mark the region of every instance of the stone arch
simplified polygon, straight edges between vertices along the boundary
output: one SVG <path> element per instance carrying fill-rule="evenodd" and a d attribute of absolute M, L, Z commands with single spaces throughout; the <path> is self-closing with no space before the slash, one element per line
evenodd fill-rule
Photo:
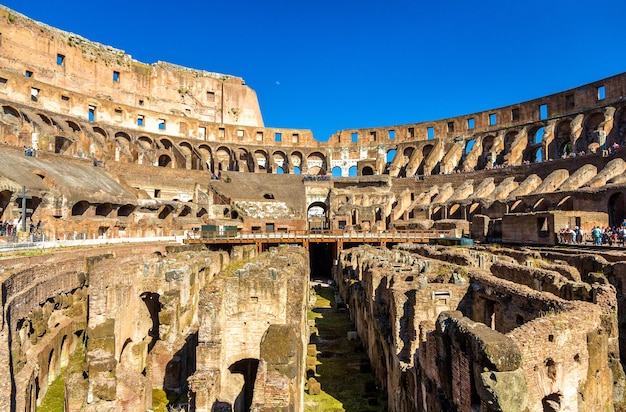
<path fill-rule="evenodd" d="M 293 173 L 296 174 L 300 174 L 302 171 L 303 161 L 304 157 L 302 153 L 299 151 L 293 151 L 289 156 L 289 163 L 293 168 Z"/>
<path fill-rule="evenodd" d="M 213 160 L 212 150 L 211 150 L 210 146 L 209 146 L 205 144 L 202 144 L 198 146 L 197 150 L 201 157 L 204 165 L 205 165 L 206 169 L 212 172 L 214 171 Z"/>
<path fill-rule="evenodd" d="M 522 200 L 518 200 L 514 202 L 509 211 L 511 213 L 517 213 L 524 212 L 525 210 L 525 205 Z"/>
<path fill-rule="evenodd" d="M 101 203 L 96 207 L 95 214 L 96 216 L 100 216 L 105 217 L 109 216 L 112 211 L 113 208 L 111 203 Z"/>
<path fill-rule="evenodd" d="M 271 172 L 271 165 L 270 165 L 268 152 L 265 150 L 259 149 L 254 152 L 254 162 L 258 170 L 262 171 Z"/>
<path fill-rule="evenodd" d="M 611 195 L 608 200 L 609 226 L 620 226 L 626 217 L 626 192 L 616 192 Z"/>
<path fill-rule="evenodd" d="M 158 218 L 162 220 L 165 219 L 172 214 L 173 210 L 173 207 L 170 205 L 164 205 L 159 209 Z"/>
<path fill-rule="evenodd" d="M 532 208 L 534 212 L 541 211 L 545 211 L 549 210 L 550 206 L 550 202 L 544 198 L 540 198 L 534 203 L 533 208 Z"/>
<path fill-rule="evenodd" d="M 607 143 L 610 145 L 617 142 L 620 146 L 624 146 L 626 143 L 626 105 L 616 110 L 614 117 L 614 125 L 611 131 L 607 137 Z"/>
<path fill-rule="evenodd" d="M 232 170 L 231 155 L 231 150 L 225 146 L 221 146 L 216 150 L 215 155 L 217 166 L 218 171 L 225 171 Z"/>
<path fill-rule="evenodd" d="M 158 159 L 158 166 L 160 167 L 173 168 L 173 164 L 171 156 L 168 154 L 161 154 Z"/>
<path fill-rule="evenodd" d="M 247 411 L 251 409 L 254 392 L 254 386 L 256 379 L 259 363 L 259 359 L 249 358 L 245 358 L 235 362 L 228 367 L 228 371 L 232 374 L 241 374 L 244 382 L 238 381 L 243 384 L 241 390 L 236 396 L 237 401 L 239 407 L 235 410 Z"/>
<path fill-rule="evenodd" d="M 67 335 L 64 335 L 61 342 L 59 353 L 59 368 L 61 369 L 67 366 L 68 366 L 69 362 L 70 354 L 70 345 L 69 340 Z"/>
<path fill-rule="evenodd" d="M 190 143 L 186 141 L 182 141 L 179 145 L 179 149 L 184 156 L 187 163 L 188 169 L 193 170 L 203 170 L 202 160 L 199 154 Z"/>
<path fill-rule="evenodd" d="M 495 135 L 488 135 L 482 138 L 482 152 L 479 161 L 478 168 L 482 169 L 493 166 L 496 162 L 496 156 L 492 153 L 494 145 L 495 139 Z"/>
<path fill-rule="evenodd" d="M 139 295 L 146 306 L 150 315 L 152 323 L 152 327 L 149 329 L 148 334 L 151 338 L 148 344 L 148 353 L 150 353 L 156 343 L 160 339 L 159 330 L 160 324 L 159 317 L 159 313 L 162 309 L 162 305 L 160 302 L 160 296 L 158 293 L 150 292 L 145 292 Z"/>
<path fill-rule="evenodd" d="M 569 154 L 573 151 L 571 125 L 572 123 L 570 119 L 565 119 L 557 123 L 554 134 L 554 139 L 549 144 L 547 150 L 549 159 L 556 159 L 569 156 Z"/>
<path fill-rule="evenodd" d="M 39 112 L 35 114 L 38 115 L 43 122 L 49 126 L 53 127 L 53 123 L 51 119 L 51 118 L 44 114 Z"/>
<path fill-rule="evenodd" d="M 328 220 L 328 205 L 323 202 L 312 202 L 307 208 L 307 221 L 309 230 L 321 230 L 328 229 L 329 225 Z"/>
<path fill-rule="evenodd" d="M 143 135 L 137 138 L 137 144 L 142 148 L 145 150 L 147 149 L 151 149 L 154 147 L 154 143 L 153 139 L 147 136 Z"/>
<path fill-rule="evenodd" d="M 82 216 L 88 211 L 90 207 L 90 203 L 84 200 L 83 200 L 74 204 L 72 208 L 71 215 L 72 216 Z"/>
<path fill-rule="evenodd" d="M 71 128 L 73 133 L 79 132 L 82 130 L 79 125 L 75 122 L 71 120 L 65 120 L 66 124 Z"/>
<path fill-rule="evenodd" d="M 285 152 L 281 151 L 275 151 L 272 155 L 272 168 L 279 174 L 289 174 L 289 164 L 287 156 Z"/>
<path fill-rule="evenodd" d="M 566 211 L 570 211 L 574 210 L 573 203 L 573 198 L 570 196 L 566 196 L 558 202 L 555 209 L 558 210 Z"/>
<path fill-rule="evenodd" d="M 332 168 L 332 172 L 331 173 L 332 177 L 342 177 L 342 168 L 338 166 L 336 166 Z"/>
<path fill-rule="evenodd" d="M 160 146 L 164 149 L 167 150 L 172 150 L 173 146 L 174 146 L 173 142 L 169 139 L 164 137 L 161 137 L 158 141 Z"/>
<path fill-rule="evenodd" d="M 22 117 L 20 112 L 15 108 L 9 105 L 3 105 L 2 108 L 3 108 L 4 120 L 15 124 L 17 123 L 21 123 L 22 121 Z"/>
<path fill-rule="evenodd" d="M 596 150 L 602 145 L 606 138 L 600 135 L 605 134 L 602 126 L 606 120 L 603 112 L 596 112 L 586 116 L 583 122 L 583 130 L 580 137 L 575 143 L 575 147 L 576 151 L 584 151 L 586 152 Z"/>
<path fill-rule="evenodd" d="M 369 166 L 364 166 L 361 171 L 361 176 L 370 176 L 375 174 L 373 169 L 372 167 L 368 165 Z"/>
<path fill-rule="evenodd" d="M 240 147 L 233 150 L 233 154 L 234 160 L 232 166 L 232 170 L 239 171 L 250 172 L 254 172 L 256 169 L 255 161 L 248 148 Z"/>
<path fill-rule="evenodd" d="M 4 191 L 0 191 L 0 221 L 4 221 L 6 220 L 3 216 L 10 202 L 12 196 L 12 192 L 8 190 L 2 190 Z"/>
<path fill-rule="evenodd" d="M 424 174 L 424 169 L 426 161 L 428 157 L 432 151 L 434 147 L 434 145 L 432 144 L 428 144 L 423 146 L 421 150 L 421 157 L 422 159 L 416 173 L 420 175 Z"/>
<path fill-rule="evenodd" d="M 480 214 L 482 208 L 480 203 L 476 202 L 471 204 L 468 210 L 468 219 L 471 220 L 471 216 L 472 217 L 476 214 Z"/>
<path fill-rule="evenodd" d="M 65 153 L 67 154 L 72 146 L 74 142 L 73 140 L 67 137 L 63 136 L 55 136 L 54 153 L 62 154 Z"/>
<path fill-rule="evenodd" d="M 311 152 L 307 157 L 307 169 L 309 174 L 314 175 L 325 175 L 327 168 L 326 161 L 326 157 L 320 152 Z"/>
<path fill-rule="evenodd" d="M 354 165 L 349 168 L 348 175 L 350 177 L 356 177 L 358 173 L 357 167 L 358 166 Z"/>
<path fill-rule="evenodd" d="M 462 206 L 458 204 L 451 204 L 449 208 L 448 214 L 448 218 L 451 219 L 462 219 Z"/>
<path fill-rule="evenodd" d="M 128 354 L 132 351 L 126 349 L 132 344 L 132 339 L 128 338 L 127 338 L 122 346 L 118 360 L 118 364 L 124 365 L 128 364 L 130 360 L 130 356 L 132 356 Z"/>
<path fill-rule="evenodd" d="M 204 216 L 208 214 L 207 210 L 204 208 L 200 208 L 196 214 L 196 217 L 200 217 Z"/>
<path fill-rule="evenodd" d="M 188 205 L 184 205 L 178 215 L 178 217 L 189 217 L 192 211 L 191 207 Z"/>
<path fill-rule="evenodd" d="M 131 215 L 134 211 L 136 207 L 135 205 L 130 204 L 126 204 L 121 206 L 118 208 L 118 214 L 117 212 L 118 217 L 127 217 Z"/>
<path fill-rule="evenodd" d="M 514 130 L 506 133 L 503 141 L 504 145 L 504 149 L 497 154 L 496 160 L 497 164 L 501 165 L 506 163 L 507 159 L 508 159 L 514 144 L 516 137 L 517 139 L 518 131 Z"/>
<path fill-rule="evenodd" d="M 60 369 L 58 363 L 58 357 L 56 353 L 54 348 L 52 348 L 49 353 L 48 360 L 47 381 L 49 386 L 54 380 L 57 376 Z"/>
<path fill-rule="evenodd" d="M 101 127 L 97 126 L 93 126 L 92 131 L 102 136 L 105 140 L 108 138 L 108 134 L 106 130 Z"/>

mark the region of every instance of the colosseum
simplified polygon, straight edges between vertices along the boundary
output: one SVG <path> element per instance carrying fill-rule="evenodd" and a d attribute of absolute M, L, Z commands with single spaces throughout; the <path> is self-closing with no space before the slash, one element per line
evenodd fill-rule
<path fill-rule="evenodd" d="M 445 412 L 626 411 L 626 377 L 620 353 L 626 350 L 626 251 L 622 227 L 626 227 L 626 101 L 626 73 L 515 105 L 428 122 L 338 131 L 325 142 L 317 141 L 309 129 L 265 128 L 256 94 L 240 77 L 161 63 L 143 64 L 122 51 L 52 27 L 0 6 L 0 279 L 2 286 L 0 357 L 7 378 L 0 382 L 0 411 L 144 411 L 265 412 L 344 411 Z M 328 408 L 322 399 L 335 397 L 340 406 Z M 351 404 L 340 396 L 346 391 L 359 399 Z M 325 380 L 333 369 L 341 373 L 334 383 Z"/>

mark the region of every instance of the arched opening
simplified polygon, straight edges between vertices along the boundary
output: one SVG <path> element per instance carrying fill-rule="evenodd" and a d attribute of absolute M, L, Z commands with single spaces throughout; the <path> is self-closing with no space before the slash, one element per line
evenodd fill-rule
<path fill-rule="evenodd" d="M 252 403 L 254 391 L 254 386 L 258 369 L 259 361 L 258 359 L 247 358 L 238 361 L 229 366 L 229 371 L 233 374 L 239 374 L 243 375 L 244 381 L 243 387 L 233 407 L 233 412 L 242 412 L 250 410 Z"/>
<path fill-rule="evenodd" d="M 552 394 L 545 396 L 542 401 L 543 412 L 556 412 L 561 411 L 561 407 L 562 395 L 559 393 L 552 393 Z"/>
<path fill-rule="evenodd" d="M 166 150 L 171 150 L 172 146 L 173 148 L 173 143 L 169 139 L 163 138 L 159 140 L 161 147 Z"/>
<path fill-rule="evenodd" d="M 48 359 L 48 371 L 47 378 L 48 384 L 52 383 L 56 377 L 58 372 L 57 367 L 57 357 L 55 356 L 55 352 L 53 348 L 50 352 Z"/>
<path fill-rule="evenodd" d="M 121 217 L 127 217 L 131 215 L 134 211 L 135 210 L 135 206 L 131 204 L 127 204 L 120 207 L 119 206 L 118 212 L 118 216 Z"/>
<path fill-rule="evenodd" d="M 625 192 L 617 192 L 610 196 L 608 203 L 609 225 L 612 226 L 620 226 L 626 217 L 625 212 Z"/>
<path fill-rule="evenodd" d="M 184 205 L 180 213 L 179 212 L 179 217 L 186 217 L 190 215 L 192 210 L 191 209 L 188 205 Z"/>
<path fill-rule="evenodd" d="M 181 142 L 179 145 L 180 150 L 183 155 L 188 163 L 189 168 L 192 170 L 203 170 L 203 165 L 202 160 L 199 153 L 187 142 Z"/>
<path fill-rule="evenodd" d="M 55 136 L 55 140 L 54 153 L 60 153 L 58 154 L 66 153 L 70 147 L 72 145 L 73 141 L 63 136 Z"/>
<path fill-rule="evenodd" d="M 308 226 L 309 230 L 325 230 L 329 228 L 328 215 L 327 216 L 328 207 L 325 203 L 321 202 L 315 202 L 308 206 L 307 212 L 307 216 Z"/>
<path fill-rule="evenodd" d="M 205 208 L 201 208 L 196 214 L 196 217 L 200 217 L 204 216 L 208 213 L 206 209 Z"/>
<path fill-rule="evenodd" d="M 49 126 L 52 126 L 52 122 L 50 118 L 47 116 L 41 113 L 37 113 L 37 114 L 43 122 Z"/>
<path fill-rule="evenodd" d="M 549 202 L 543 198 L 540 198 L 533 206 L 533 211 L 547 211 L 549 208 Z"/>
<path fill-rule="evenodd" d="M 493 152 L 493 148 L 495 137 L 490 135 L 483 138 L 482 143 L 482 149 L 483 149 L 480 160 L 479 169 L 490 168 L 494 166 L 496 162 L 496 158 Z"/>
<path fill-rule="evenodd" d="M 524 207 L 525 207 L 522 201 L 520 200 L 518 200 L 514 202 L 510 209 L 510 213 L 519 213 L 524 211 Z"/>
<path fill-rule="evenodd" d="M 606 136 L 602 125 L 605 120 L 604 113 L 595 113 L 590 115 L 585 119 L 583 131 L 577 141 L 575 146 L 577 152 L 587 152 L 594 149 L 600 148 L 604 148 L 606 141 Z"/>
<path fill-rule="evenodd" d="M 348 176 L 351 177 L 356 177 L 357 175 L 357 170 L 358 170 L 356 165 L 349 167 L 349 171 Z"/>
<path fill-rule="evenodd" d="M 259 170 L 267 171 L 270 169 L 268 159 L 268 153 L 262 150 L 258 150 L 254 152 L 255 164 L 258 166 Z"/>
<path fill-rule="evenodd" d="M 423 175 L 425 172 L 425 167 L 426 161 L 432 151 L 434 146 L 430 144 L 423 147 L 421 152 L 422 154 L 422 160 L 418 168 L 416 173 L 419 175 Z"/>
<path fill-rule="evenodd" d="M 98 205 L 95 212 L 96 216 L 101 216 L 106 217 L 111 213 L 112 209 L 112 205 L 109 203 L 104 203 Z"/>
<path fill-rule="evenodd" d="M 90 205 L 90 203 L 86 201 L 80 201 L 75 204 L 72 208 L 71 216 L 80 216 L 84 215 L 87 210 L 89 209 Z"/>
<path fill-rule="evenodd" d="M 224 146 L 220 146 L 217 150 L 215 154 L 215 159 L 216 157 L 218 171 L 226 171 L 233 170 L 231 166 L 231 153 L 229 149 Z"/>
<path fill-rule="evenodd" d="M 334 166 L 332 170 L 332 177 L 341 177 L 342 175 L 342 169 L 338 166 Z"/>
<path fill-rule="evenodd" d="M 165 154 L 163 154 L 159 156 L 158 161 L 158 166 L 161 167 L 171 167 L 172 163 L 172 160 L 170 156 Z"/>
<path fill-rule="evenodd" d="M 573 200 L 571 196 L 568 196 L 558 202 L 557 207 L 556 205 L 556 210 L 569 211 L 570 211 L 574 210 L 573 204 Z"/>
<path fill-rule="evenodd" d="M 103 138 L 106 139 L 108 136 L 107 132 L 102 128 L 98 126 L 94 126 L 92 130 Z"/>
<path fill-rule="evenodd" d="M 149 311 L 152 322 L 152 326 L 148 332 L 148 336 L 152 337 L 148 345 L 148 352 L 149 354 L 156 343 L 159 339 L 159 328 L 160 324 L 159 319 L 159 313 L 162 308 L 160 301 L 160 296 L 158 293 L 148 292 L 143 292 L 140 296 Z"/>
<path fill-rule="evenodd" d="M 137 140 L 138 145 L 142 148 L 145 149 L 149 149 L 153 148 L 153 143 L 152 139 L 146 136 L 140 136 Z"/>
<path fill-rule="evenodd" d="M 62 342 L 60 348 L 59 362 L 60 368 L 62 368 L 66 367 L 69 363 L 69 348 L 68 339 L 67 335 L 63 335 Z"/>
<path fill-rule="evenodd" d="M 67 125 L 71 128 L 73 132 L 77 132 L 81 131 L 81 129 L 79 125 L 75 122 L 70 120 L 66 120 Z"/>
<path fill-rule="evenodd" d="M 326 166 L 326 158 L 321 152 L 315 152 L 310 154 L 307 158 L 307 163 L 308 173 L 312 175 L 325 175 L 327 167 Z"/>
<path fill-rule="evenodd" d="M 554 138 L 549 144 L 547 149 L 549 159 L 556 159 L 568 157 L 572 151 L 571 132 L 571 120 L 565 120 L 558 123 L 555 129 Z"/>
<path fill-rule="evenodd" d="M 272 166 L 276 171 L 277 174 L 289 174 L 289 167 L 286 154 L 280 151 L 276 151 L 272 156 L 273 161 Z"/>
<path fill-rule="evenodd" d="M 13 122 L 14 123 L 21 122 L 22 118 L 20 114 L 16 109 L 12 107 L 7 105 L 3 105 L 3 114 L 6 115 L 5 120 L 8 120 Z"/>
<path fill-rule="evenodd" d="M 295 151 L 297 152 L 292 152 L 290 156 L 289 157 L 289 164 L 292 165 L 294 175 L 295 174 L 301 174 L 302 168 L 303 159 L 303 155 L 299 152 Z"/>
<path fill-rule="evenodd" d="M 168 217 L 172 212 L 173 211 L 173 207 L 169 205 L 163 205 L 158 215 L 159 220 L 160 219 L 164 219 Z"/>
<path fill-rule="evenodd" d="M 507 163 L 508 157 L 509 154 L 517 136 L 518 131 L 512 131 L 505 134 L 504 140 L 504 149 L 497 154 L 496 159 L 497 164 L 501 165 Z"/>
<path fill-rule="evenodd" d="M 362 176 L 373 175 L 374 175 L 374 171 L 372 167 L 370 166 L 364 166 L 362 170 Z"/>
<path fill-rule="evenodd" d="M 12 193 L 11 191 L 5 190 L 0 192 L 0 217 L 0 221 L 5 221 L 4 214 L 11 199 Z"/>

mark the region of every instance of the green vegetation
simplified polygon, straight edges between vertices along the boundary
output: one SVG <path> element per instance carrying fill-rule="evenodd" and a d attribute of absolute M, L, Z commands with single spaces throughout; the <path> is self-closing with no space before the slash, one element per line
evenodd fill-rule
<path fill-rule="evenodd" d="M 41 404 L 37 409 L 38 412 L 64 412 L 65 392 L 65 367 L 60 372 L 59 376 L 50 384 Z"/>
<path fill-rule="evenodd" d="M 348 312 L 338 311 L 334 299 L 334 290 L 327 286 L 322 286 L 318 291 L 315 308 L 308 315 L 308 319 L 315 319 L 315 323 L 319 333 L 319 340 L 317 344 L 318 357 L 315 378 L 321 385 L 322 393 L 318 395 L 311 395 L 305 392 L 305 412 L 341 412 L 386 411 L 386 403 L 383 398 L 383 394 L 376 388 L 375 377 L 369 370 L 369 362 L 360 341 L 348 341 L 347 332 L 353 329 Z"/>
<path fill-rule="evenodd" d="M 152 410 L 155 412 L 168 412 L 167 406 L 169 402 L 165 391 L 161 389 L 152 389 Z"/>

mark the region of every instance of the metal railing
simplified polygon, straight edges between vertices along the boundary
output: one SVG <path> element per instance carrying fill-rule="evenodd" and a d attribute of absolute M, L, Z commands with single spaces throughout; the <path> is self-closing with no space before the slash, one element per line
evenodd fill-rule
<path fill-rule="evenodd" d="M 238 231 L 236 232 L 200 231 L 188 232 L 187 239 L 198 241 L 269 241 L 273 240 L 280 241 L 303 241 L 301 240 L 328 241 L 376 241 L 382 239 L 397 241 L 405 240 L 410 241 L 437 238 L 454 237 L 454 230 L 394 230 L 372 231 L 334 230 L 292 230 L 293 231 L 257 232 Z"/>

